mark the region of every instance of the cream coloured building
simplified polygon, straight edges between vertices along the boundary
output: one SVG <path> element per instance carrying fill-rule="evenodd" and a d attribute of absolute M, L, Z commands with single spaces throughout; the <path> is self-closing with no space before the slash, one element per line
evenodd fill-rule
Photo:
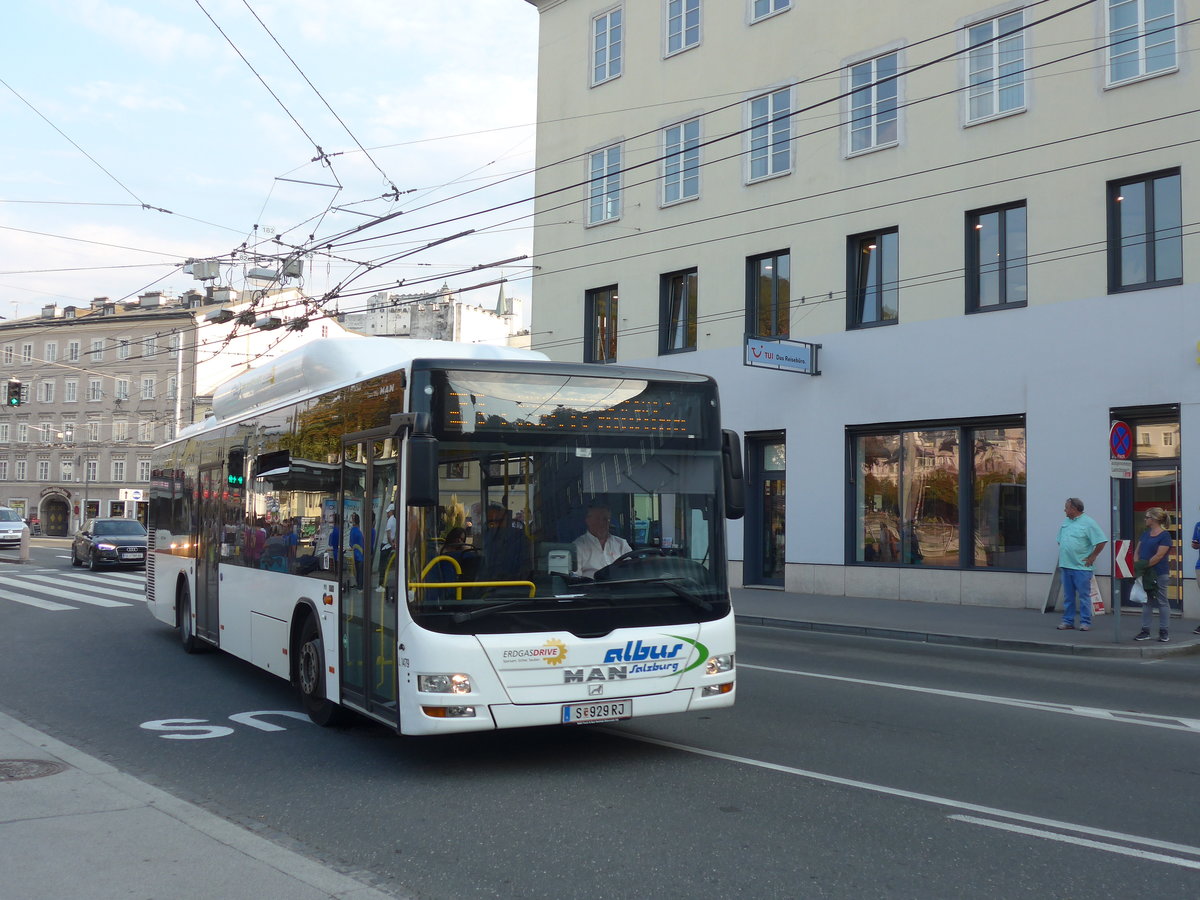
<path fill-rule="evenodd" d="M 1197 0 L 1111 0 L 984 4 L 947 0 L 902 4 L 817 4 L 795 0 L 529 0 L 540 16 L 533 346 L 555 357 L 708 372 L 721 384 L 724 424 L 743 433 L 750 483 L 748 517 L 729 529 L 733 582 L 842 596 L 887 596 L 940 602 L 1040 607 L 1048 597 L 1064 498 L 1079 496 L 1107 533 L 1136 539 L 1143 509 L 1163 505 L 1177 518 L 1172 603 L 1200 616 L 1190 538 L 1200 502 L 1200 301 L 1197 275 L 1200 153 Z M 765 367 L 767 353 L 802 362 Z"/>

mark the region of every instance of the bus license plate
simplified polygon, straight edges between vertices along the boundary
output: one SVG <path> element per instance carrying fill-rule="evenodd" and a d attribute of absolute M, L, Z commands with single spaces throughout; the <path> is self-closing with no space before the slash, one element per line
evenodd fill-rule
<path fill-rule="evenodd" d="M 562 724 L 580 724 L 617 721 L 632 718 L 632 699 L 623 699 L 563 705 L 562 711 Z"/>

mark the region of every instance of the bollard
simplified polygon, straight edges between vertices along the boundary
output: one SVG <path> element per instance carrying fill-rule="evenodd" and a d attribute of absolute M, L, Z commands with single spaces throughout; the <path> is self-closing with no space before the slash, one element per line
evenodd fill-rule
<path fill-rule="evenodd" d="M 22 531 L 19 550 L 19 557 L 17 561 L 20 563 L 27 563 L 30 559 L 30 530 L 28 526 L 25 526 Z"/>

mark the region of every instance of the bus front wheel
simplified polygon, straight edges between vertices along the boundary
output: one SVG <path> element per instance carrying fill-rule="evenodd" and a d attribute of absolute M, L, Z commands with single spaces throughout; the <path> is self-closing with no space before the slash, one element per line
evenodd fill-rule
<path fill-rule="evenodd" d="M 342 708 L 327 698 L 323 644 L 315 617 L 310 615 L 306 619 L 301 632 L 297 669 L 297 687 L 306 713 L 315 724 L 323 727 L 338 724 L 342 719 Z"/>

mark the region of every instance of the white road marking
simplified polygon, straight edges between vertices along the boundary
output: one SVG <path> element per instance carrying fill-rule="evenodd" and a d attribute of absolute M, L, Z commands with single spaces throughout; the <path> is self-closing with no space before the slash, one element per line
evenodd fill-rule
<path fill-rule="evenodd" d="M 706 757 L 796 776 L 816 781 L 988 816 L 999 819 L 1095 837 L 1200 857 L 1200 847 L 1191 846 L 1028 815 L 942 797 L 880 785 L 686 745 L 615 729 L 605 728 L 606 732 L 631 740 Z M 1200 869 L 1190 860 L 1145 852 L 1141 857 Z M 1119 851 L 1134 855 L 1130 849 L 1077 838 L 1072 843 L 1115 852 Z M 1059 839 L 1061 835 L 1026 828 L 1022 833 Z M 978 820 L 976 824 L 989 824 L 990 820 Z M 967 820 L 964 816 L 952 816 L 948 818 Z M 1020 830 L 1014 825 L 1009 830 Z"/>
<path fill-rule="evenodd" d="M 1111 710 L 1066 704 L 1060 704 L 892 683 L 779 668 L 738 663 L 739 668 L 834 681 L 981 702 L 1110 721 L 1200 734 L 1200 719 L 1157 715 L 1118 710 Z"/>
<path fill-rule="evenodd" d="M 1070 844 L 1075 847 L 1083 846 L 1123 855 L 1195 869 L 1200 869 L 1200 861 L 1186 859 L 1114 844 L 1095 841 L 1069 834 L 1063 834 L 997 821 L 962 815 L 950 815 L 949 819 Z M 1185 848 L 1184 852 L 1194 852 Z"/>
<path fill-rule="evenodd" d="M 78 591 L 96 595 L 120 598 L 124 600 L 135 602 L 144 600 L 144 596 L 139 596 L 135 589 L 125 590 L 114 587 L 107 587 L 96 585 L 84 580 L 78 576 L 66 576 L 56 577 L 24 575 L 20 579 L 38 583 L 47 584 L 60 589 L 55 595 L 62 596 L 61 590 L 69 589 L 65 586 L 78 586 Z M 69 594 L 64 599 L 78 599 L 75 594 Z"/>
<path fill-rule="evenodd" d="M 38 598 L 15 594 L 7 591 L 0 590 L 0 600 L 7 600 L 51 611 L 72 610 L 77 610 L 77 607 L 62 604 Z"/>
<path fill-rule="evenodd" d="M 26 589 L 44 595 L 70 601 L 108 608 L 131 606 L 132 603 L 100 596 L 90 596 L 80 591 L 51 586 L 43 586 L 37 583 L 26 585 Z M 18 580 L 14 579 L 10 584 L 14 587 L 18 586 Z M 36 581 L 47 581 L 52 579 L 40 578 Z M 35 579 L 26 577 L 25 580 L 34 581 Z"/>

